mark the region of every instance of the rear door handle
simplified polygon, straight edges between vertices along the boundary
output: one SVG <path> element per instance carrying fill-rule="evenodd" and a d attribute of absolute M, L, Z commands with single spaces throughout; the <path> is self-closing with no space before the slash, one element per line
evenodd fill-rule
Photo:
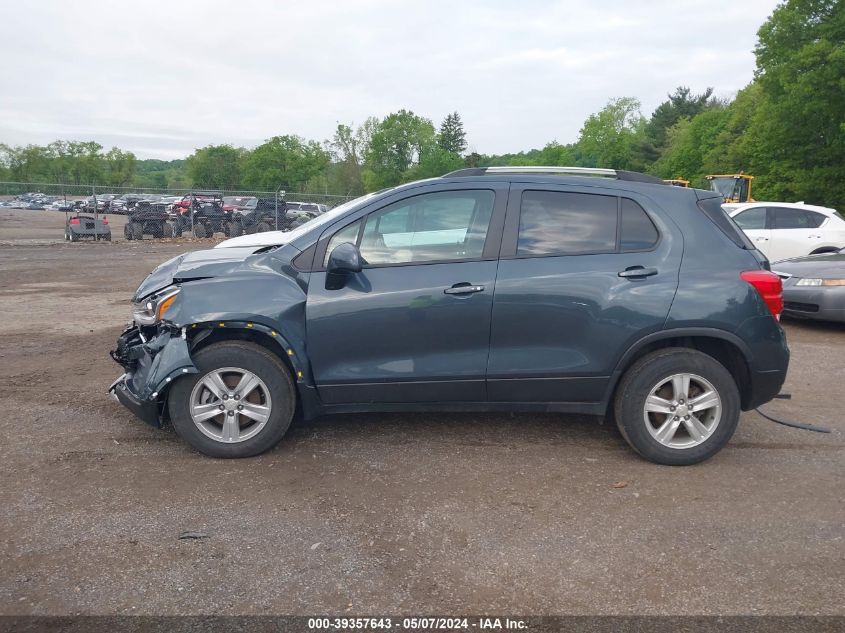
<path fill-rule="evenodd" d="M 482 285 L 473 285 L 466 282 L 453 285 L 452 287 L 444 289 L 444 294 L 457 295 L 471 294 L 484 291 L 485 287 Z"/>
<path fill-rule="evenodd" d="M 624 278 L 644 278 L 658 274 L 658 270 L 652 267 L 632 266 L 618 273 L 618 276 Z"/>

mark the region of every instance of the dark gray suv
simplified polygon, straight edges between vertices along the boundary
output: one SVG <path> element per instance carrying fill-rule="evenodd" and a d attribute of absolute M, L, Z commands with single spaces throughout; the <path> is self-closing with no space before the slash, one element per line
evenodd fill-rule
<path fill-rule="evenodd" d="M 135 292 L 133 320 L 112 354 L 126 371 L 110 388 L 116 398 L 145 421 L 157 427 L 168 421 L 197 450 L 215 457 L 248 457 L 266 451 L 280 441 L 296 414 L 309 419 L 322 414 L 359 411 L 543 411 L 584 413 L 613 418 L 627 441 L 643 457 L 662 464 L 692 464 L 713 456 L 733 435 L 740 413 L 773 399 L 784 383 L 790 354 L 778 318 L 782 306 L 781 281 L 721 207 L 718 193 L 669 186 L 644 174 L 601 169 L 514 167 L 469 169 L 363 196 L 288 232 L 271 232 L 235 238 L 214 249 L 184 254 L 158 266 Z"/>

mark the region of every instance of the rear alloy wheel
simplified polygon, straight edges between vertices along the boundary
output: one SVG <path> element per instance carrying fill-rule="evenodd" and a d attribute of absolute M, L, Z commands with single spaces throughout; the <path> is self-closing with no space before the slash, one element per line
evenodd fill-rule
<path fill-rule="evenodd" d="M 229 341 L 211 345 L 199 351 L 194 358 L 199 374 L 184 377 L 174 384 L 168 401 L 172 421 L 176 432 L 197 450 L 210 456 L 232 458 L 253 456 L 272 448 L 280 441 L 292 421 L 295 408 L 295 389 L 289 372 L 278 357 L 255 344 L 236 341 Z"/>
<path fill-rule="evenodd" d="M 619 430 L 631 446 L 645 458 L 658 463 L 670 465 L 687 465 L 704 461 L 719 451 L 729 440 L 736 428 L 740 412 L 739 394 L 734 379 L 725 367 L 713 358 L 695 350 L 680 348 L 669 348 L 651 353 L 636 362 L 624 375 L 616 394 L 615 415 Z"/>

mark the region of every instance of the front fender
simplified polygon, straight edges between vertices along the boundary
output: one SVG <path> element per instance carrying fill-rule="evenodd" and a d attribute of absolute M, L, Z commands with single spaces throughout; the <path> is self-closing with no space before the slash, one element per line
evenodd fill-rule
<path fill-rule="evenodd" d="M 306 352 L 305 310 L 307 297 L 304 282 L 282 271 L 276 271 L 262 262 L 243 274 L 199 280 L 183 283 L 177 299 L 167 313 L 167 319 L 177 328 L 184 328 L 188 333 L 189 342 L 205 330 L 221 329 L 226 331 L 249 330 L 264 334 L 280 346 L 276 351 L 288 359 L 296 374 L 296 379 L 310 384 L 310 373 Z"/>

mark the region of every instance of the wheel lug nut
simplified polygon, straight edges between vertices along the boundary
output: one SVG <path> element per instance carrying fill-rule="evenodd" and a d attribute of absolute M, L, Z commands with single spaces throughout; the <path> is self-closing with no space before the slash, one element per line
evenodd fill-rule
<path fill-rule="evenodd" d="M 219 410 L 223 410 L 224 408 L 224 406 L 223 405 L 219 405 Z"/>
<path fill-rule="evenodd" d="M 228 395 L 224 394 L 222 397 L 223 400 L 228 400 Z"/>
<path fill-rule="evenodd" d="M 675 411 L 676 409 L 677 408 L 673 405 L 674 406 L 670 406 L 670 411 Z"/>
<path fill-rule="evenodd" d="M 240 396 L 237 394 L 235 394 L 234 397 L 235 400 L 239 400 Z"/>
<path fill-rule="evenodd" d="M 233 411 L 229 411 L 228 414 L 228 416 L 233 416 L 234 414 L 234 412 Z"/>
<path fill-rule="evenodd" d="M 684 400 L 683 399 L 679 399 L 679 404 L 683 404 L 684 402 Z"/>
<path fill-rule="evenodd" d="M 678 416 L 674 416 L 673 420 L 676 421 L 680 420 L 679 419 L 679 417 Z"/>
<path fill-rule="evenodd" d="M 689 417 L 691 416 L 688 415 L 684 416 L 685 421 L 686 420 L 688 420 L 691 418 Z"/>
<path fill-rule="evenodd" d="M 237 409 L 239 410 L 243 410 L 243 405 L 238 405 Z"/>

